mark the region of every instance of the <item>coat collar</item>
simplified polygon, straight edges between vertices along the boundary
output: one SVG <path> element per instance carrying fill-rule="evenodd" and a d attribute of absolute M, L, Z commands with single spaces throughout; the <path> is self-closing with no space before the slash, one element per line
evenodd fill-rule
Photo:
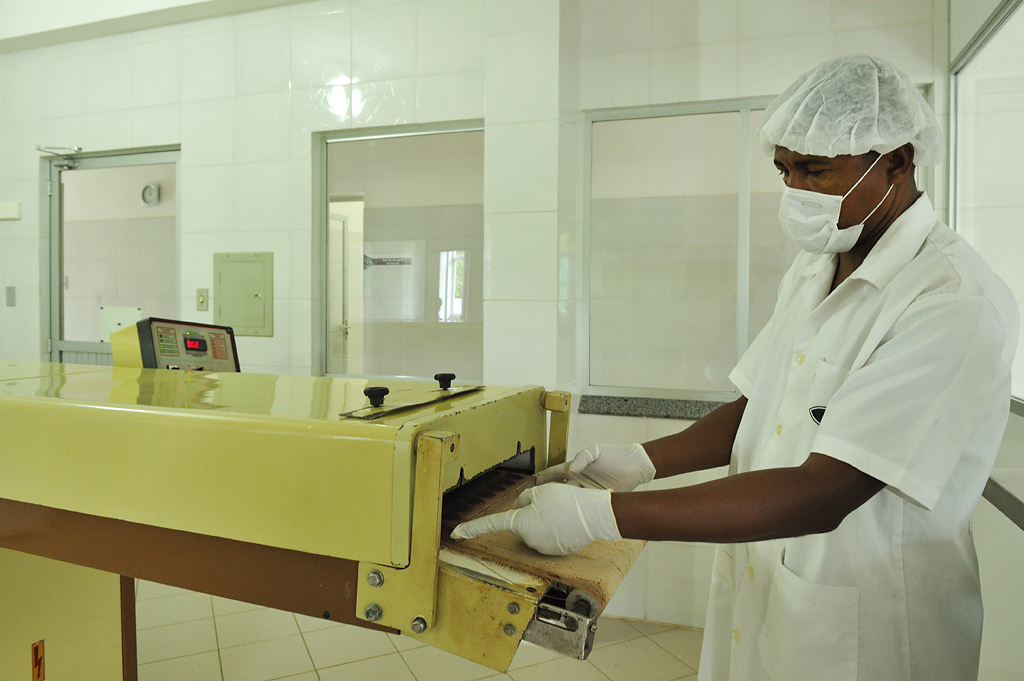
<path fill-rule="evenodd" d="M 931 203 L 926 193 L 922 192 L 917 201 L 894 221 L 871 250 L 861 265 L 852 273 L 851 278 L 864 280 L 880 290 L 885 288 L 899 272 L 905 268 L 917 254 L 928 235 L 935 226 L 937 219 Z"/>
<path fill-rule="evenodd" d="M 861 265 L 850 275 L 850 279 L 858 279 L 868 282 L 880 290 L 889 284 L 896 275 L 915 257 L 924 241 L 936 223 L 936 215 L 927 194 L 923 192 L 918 199 L 892 223 L 872 249 Z M 799 270 L 799 274 L 806 277 L 813 277 L 827 268 L 834 273 L 836 254 L 825 254 L 813 257 Z"/>

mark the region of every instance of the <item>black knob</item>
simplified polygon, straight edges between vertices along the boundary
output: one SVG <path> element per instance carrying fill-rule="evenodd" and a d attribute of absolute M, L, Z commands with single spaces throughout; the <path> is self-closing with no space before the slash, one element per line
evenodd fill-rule
<path fill-rule="evenodd" d="M 364 389 L 363 393 L 369 400 L 372 407 L 378 407 L 383 404 L 385 396 L 391 391 L 386 387 L 369 387 Z"/>
<path fill-rule="evenodd" d="M 456 375 L 452 373 L 439 373 L 434 375 L 434 379 L 438 381 L 441 390 L 446 390 L 450 389 L 451 383 L 456 377 Z"/>

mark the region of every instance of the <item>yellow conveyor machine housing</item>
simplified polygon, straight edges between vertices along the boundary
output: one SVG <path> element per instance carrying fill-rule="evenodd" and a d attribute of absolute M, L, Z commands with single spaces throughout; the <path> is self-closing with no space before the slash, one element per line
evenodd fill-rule
<path fill-rule="evenodd" d="M 575 556 L 555 559 L 537 555 L 507 532 L 476 543 L 452 544 L 442 529 L 442 508 L 449 493 L 465 492 L 501 466 L 517 466 L 529 474 L 565 459 L 569 396 L 538 387 L 440 386 L 435 383 L 52 364 L 0 361 L 0 679 L 31 679 L 45 662 L 55 679 L 136 679 L 133 579 L 142 579 L 364 627 L 401 633 L 503 672 L 523 639 L 582 658 L 589 652 L 598 616 L 643 546 L 638 542 L 597 542 Z M 363 390 L 372 385 L 390 390 L 382 406 L 371 406 Z"/>

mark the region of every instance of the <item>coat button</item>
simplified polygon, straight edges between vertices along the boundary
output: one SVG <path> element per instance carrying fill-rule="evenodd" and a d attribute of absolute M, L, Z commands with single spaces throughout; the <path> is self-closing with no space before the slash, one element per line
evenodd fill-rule
<path fill-rule="evenodd" d="M 754 579 L 754 570 L 752 566 L 748 566 L 747 572 L 750 579 Z"/>
<path fill-rule="evenodd" d="M 782 431 L 782 427 L 781 424 L 779 425 L 777 425 L 776 432 L 775 430 L 777 436 L 780 436 Z"/>
<path fill-rule="evenodd" d="M 796 358 L 796 362 L 798 365 L 802 365 L 806 359 L 804 354 L 800 353 L 802 354 L 798 354 Z"/>
<path fill-rule="evenodd" d="M 740 633 L 738 629 L 734 629 L 733 634 L 733 636 L 737 643 L 740 641 Z"/>

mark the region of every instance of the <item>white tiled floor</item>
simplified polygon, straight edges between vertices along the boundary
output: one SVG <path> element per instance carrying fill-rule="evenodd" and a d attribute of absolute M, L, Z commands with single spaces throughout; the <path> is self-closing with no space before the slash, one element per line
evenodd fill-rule
<path fill-rule="evenodd" d="M 137 591 L 139 681 L 364 681 L 564 681 L 672 681 L 695 678 L 703 631 L 607 617 L 600 620 L 594 649 L 588 661 L 575 661 L 527 643 L 522 644 L 506 675 L 401 636 L 394 636 L 140 581 Z"/>

